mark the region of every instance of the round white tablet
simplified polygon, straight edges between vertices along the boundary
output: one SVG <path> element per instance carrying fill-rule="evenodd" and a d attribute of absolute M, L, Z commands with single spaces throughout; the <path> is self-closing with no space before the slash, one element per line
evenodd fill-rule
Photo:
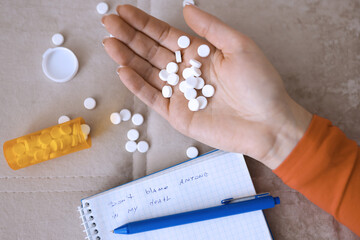
<path fill-rule="evenodd" d="M 110 115 L 110 119 L 111 123 L 113 123 L 115 125 L 119 124 L 121 121 L 121 117 L 119 113 L 117 112 L 115 112 Z"/>
<path fill-rule="evenodd" d="M 52 37 L 52 41 L 54 45 L 58 46 L 63 44 L 64 40 L 64 38 L 62 34 L 58 33 L 54 34 Z"/>
<path fill-rule="evenodd" d="M 91 110 L 95 108 L 96 106 L 96 102 L 94 98 L 89 97 L 85 99 L 84 102 L 84 107 L 89 110 Z"/>
<path fill-rule="evenodd" d="M 186 79 L 191 76 L 194 76 L 194 73 L 192 69 L 190 68 L 185 68 L 182 73 L 183 78 Z"/>
<path fill-rule="evenodd" d="M 82 133 L 86 136 L 87 135 L 89 135 L 90 131 L 91 130 L 89 125 L 85 124 L 81 124 L 81 129 Z"/>
<path fill-rule="evenodd" d="M 205 82 L 203 78 L 199 77 L 197 79 L 197 86 L 196 84 L 195 89 L 198 89 L 199 90 L 203 88 L 205 84 Z"/>
<path fill-rule="evenodd" d="M 167 81 L 168 75 L 169 75 L 167 71 L 168 70 L 162 69 L 159 73 L 159 78 L 163 81 Z"/>
<path fill-rule="evenodd" d="M 208 101 L 207 100 L 204 96 L 200 96 L 196 98 L 198 101 L 200 105 L 199 104 L 199 109 L 205 109 L 207 105 Z"/>
<path fill-rule="evenodd" d="M 173 86 L 177 85 L 179 81 L 179 77 L 178 75 L 174 73 L 170 73 L 167 79 L 168 84 Z"/>
<path fill-rule="evenodd" d="M 130 120 L 131 116 L 131 112 L 127 109 L 122 109 L 119 114 L 120 114 L 121 119 L 122 121 L 126 121 Z"/>
<path fill-rule="evenodd" d="M 202 94 L 206 97 L 212 97 L 214 94 L 215 90 L 213 86 L 211 85 L 205 85 L 202 89 Z"/>
<path fill-rule="evenodd" d="M 62 116 L 60 116 L 58 120 L 58 124 L 61 124 L 65 122 L 70 121 L 70 118 L 68 116 L 64 115 Z"/>
<path fill-rule="evenodd" d="M 195 88 L 197 86 L 198 82 L 197 78 L 193 76 L 190 77 L 185 80 L 188 87 L 191 88 Z"/>
<path fill-rule="evenodd" d="M 197 77 L 199 77 L 202 73 L 200 69 L 199 68 L 191 67 L 192 71 L 193 71 L 193 75 Z"/>
<path fill-rule="evenodd" d="M 202 45 L 200 45 L 197 50 L 199 56 L 201 57 L 205 57 L 209 56 L 210 52 L 210 49 L 208 45 L 204 44 Z"/>
<path fill-rule="evenodd" d="M 101 2 L 97 4 L 96 9 L 98 13 L 102 15 L 108 12 L 109 8 L 108 4 L 104 2 Z"/>
<path fill-rule="evenodd" d="M 145 141 L 140 141 L 137 145 L 137 149 L 140 153 L 144 153 L 148 151 L 149 147 L 149 144 Z"/>
<path fill-rule="evenodd" d="M 166 85 L 166 87 L 165 85 L 162 89 L 162 94 L 164 97 L 165 98 L 170 98 L 172 95 L 172 89 L 171 87 Z"/>
<path fill-rule="evenodd" d="M 196 68 L 200 68 L 202 66 L 201 62 L 198 61 L 194 59 L 190 59 L 189 63 L 191 63 L 189 64 Z"/>
<path fill-rule="evenodd" d="M 166 67 L 166 71 L 169 73 L 177 73 L 178 69 L 178 65 L 174 62 L 169 62 Z"/>
<path fill-rule="evenodd" d="M 180 38 L 179 36 L 178 42 L 178 46 L 181 48 L 186 48 L 190 45 L 190 41 L 189 37 L 185 36 L 181 36 Z"/>
<path fill-rule="evenodd" d="M 195 147 L 190 147 L 186 150 L 186 154 L 188 158 L 193 158 L 197 157 L 199 153 L 197 148 Z"/>
<path fill-rule="evenodd" d="M 186 89 L 189 88 L 189 87 L 186 82 L 187 81 L 182 81 L 181 83 L 180 81 L 179 88 L 182 93 L 185 93 Z"/>
<path fill-rule="evenodd" d="M 144 119 L 142 115 L 138 113 L 136 114 L 134 114 L 132 118 L 132 121 L 134 125 L 138 126 L 142 125 L 142 124 L 144 121 Z"/>
<path fill-rule="evenodd" d="M 192 111 L 198 111 L 200 106 L 200 104 L 198 100 L 196 99 L 191 99 L 188 103 L 188 108 Z"/>
<path fill-rule="evenodd" d="M 126 152 L 127 151 L 132 153 L 136 151 L 137 147 L 137 146 L 136 142 L 132 141 L 128 141 L 125 145 Z"/>
<path fill-rule="evenodd" d="M 128 139 L 134 141 L 138 139 L 139 138 L 139 134 L 138 130 L 134 129 L 130 129 L 127 134 Z"/>
<path fill-rule="evenodd" d="M 186 89 L 184 94 L 186 99 L 188 100 L 195 99 L 197 95 L 197 93 L 195 89 L 191 88 L 188 88 Z"/>

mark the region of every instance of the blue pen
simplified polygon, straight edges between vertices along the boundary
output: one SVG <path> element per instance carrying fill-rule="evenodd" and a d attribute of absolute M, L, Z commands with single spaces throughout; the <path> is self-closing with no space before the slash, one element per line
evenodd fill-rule
<path fill-rule="evenodd" d="M 144 232 L 159 229 L 181 225 L 218 218 L 243 213 L 271 208 L 280 203 L 279 197 L 272 197 L 267 193 L 241 198 L 232 198 L 221 201 L 222 205 L 214 207 L 181 213 L 138 221 L 128 223 L 117 228 L 113 232 L 116 234 L 132 234 Z"/>

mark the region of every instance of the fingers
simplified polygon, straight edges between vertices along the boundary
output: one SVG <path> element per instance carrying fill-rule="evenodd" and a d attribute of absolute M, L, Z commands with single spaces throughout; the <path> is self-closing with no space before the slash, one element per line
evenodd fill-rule
<path fill-rule="evenodd" d="M 151 64 L 160 69 L 164 67 L 167 63 L 175 60 L 174 53 L 160 45 L 155 41 L 143 33 L 135 29 L 126 22 L 116 15 L 103 16 L 102 21 L 108 31 L 115 37 L 124 43 L 132 49 L 136 54 L 150 62 Z"/>
<path fill-rule="evenodd" d="M 119 77 L 126 87 L 142 101 L 147 105 L 153 109 L 163 117 L 166 119 L 168 119 L 169 100 L 164 98 L 163 97 L 160 91 L 159 91 L 146 82 L 145 80 L 130 67 L 122 67 L 118 69 Z"/>
<path fill-rule="evenodd" d="M 117 11 L 120 17 L 124 20 L 130 25 L 137 30 L 142 32 L 160 44 L 174 52 L 179 48 L 177 44 L 177 40 L 181 35 L 185 35 L 185 33 L 181 31 L 158 19 L 157 19 L 135 7 L 130 5 L 121 5 L 117 7 Z"/>
<path fill-rule="evenodd" d="M 153 66 L 148 62 L 136 54 L 123 43 L 115 38 L 108 38 L 103 40 L 104 47 L 109 56 L 118 64 L 122 66 L 128 66 L 132 68 L 136 72 L 152 86 L 159 90 L 164 86 L 164 82 L 160 80 L 158 76 L 160 70 Z"/>
<path fill-rule="evenodd" d="M 242 39 L 246 37 L 229 26 L 214 16 L 208 13 L 203 11 L 197 7 L 190 5 L 186 5 L 183 10 L 184 17 L 187 24 L 192 30 L 202 37 L 204 37 L 217 48 L 225 52 L 229 52 L 239 47 L 239 42 L 241 43 Z"/>

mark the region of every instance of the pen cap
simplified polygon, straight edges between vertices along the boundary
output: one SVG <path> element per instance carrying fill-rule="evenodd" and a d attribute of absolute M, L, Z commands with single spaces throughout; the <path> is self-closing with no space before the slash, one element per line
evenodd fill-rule
<path fill-rule="evenodd" d="M 21 137 L 6 141 L 3 146 L 3 150 L 5 158 L 9 166 L 14 170 L 26 167 L 74 152 L 81 150 L 86 149 L 91 147 L 91 140 L 90 136 L 86 137 L 82 132 L 81 128 L 81 124 L 85 124 L 84 119 L 79 117 L 70 121 L 47 128 Z"/>

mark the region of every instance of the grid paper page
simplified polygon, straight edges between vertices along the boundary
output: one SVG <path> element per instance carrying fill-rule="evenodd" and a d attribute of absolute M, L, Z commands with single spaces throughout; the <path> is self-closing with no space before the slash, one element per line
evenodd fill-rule
<path fill-rule="evenodd" d="M 180 239 L 272 239 L 262 211 L 258 211 L 199 222 L 130 235 L 118 235 L 111 233 L 114 229 L 129 222 L 217 206 L 221 205 L 221 200 L 226 198 L 246 196 L 256 194 L 242 154 L 227 153 L 222 151 L 215 151 L 211 153 L 162 171 L 82 200 L 85 213 L 89 208 L 92 212 L 84 216 L 88 219 L 93 215 L 93 220 L 88 223 L 96 222 L 96 227 L 89 229 L 93 234 L 90 239 L 121 239 L 154 239 L 159 240 Z M 99 233 L 94 233 L 95 228 Z"/>

